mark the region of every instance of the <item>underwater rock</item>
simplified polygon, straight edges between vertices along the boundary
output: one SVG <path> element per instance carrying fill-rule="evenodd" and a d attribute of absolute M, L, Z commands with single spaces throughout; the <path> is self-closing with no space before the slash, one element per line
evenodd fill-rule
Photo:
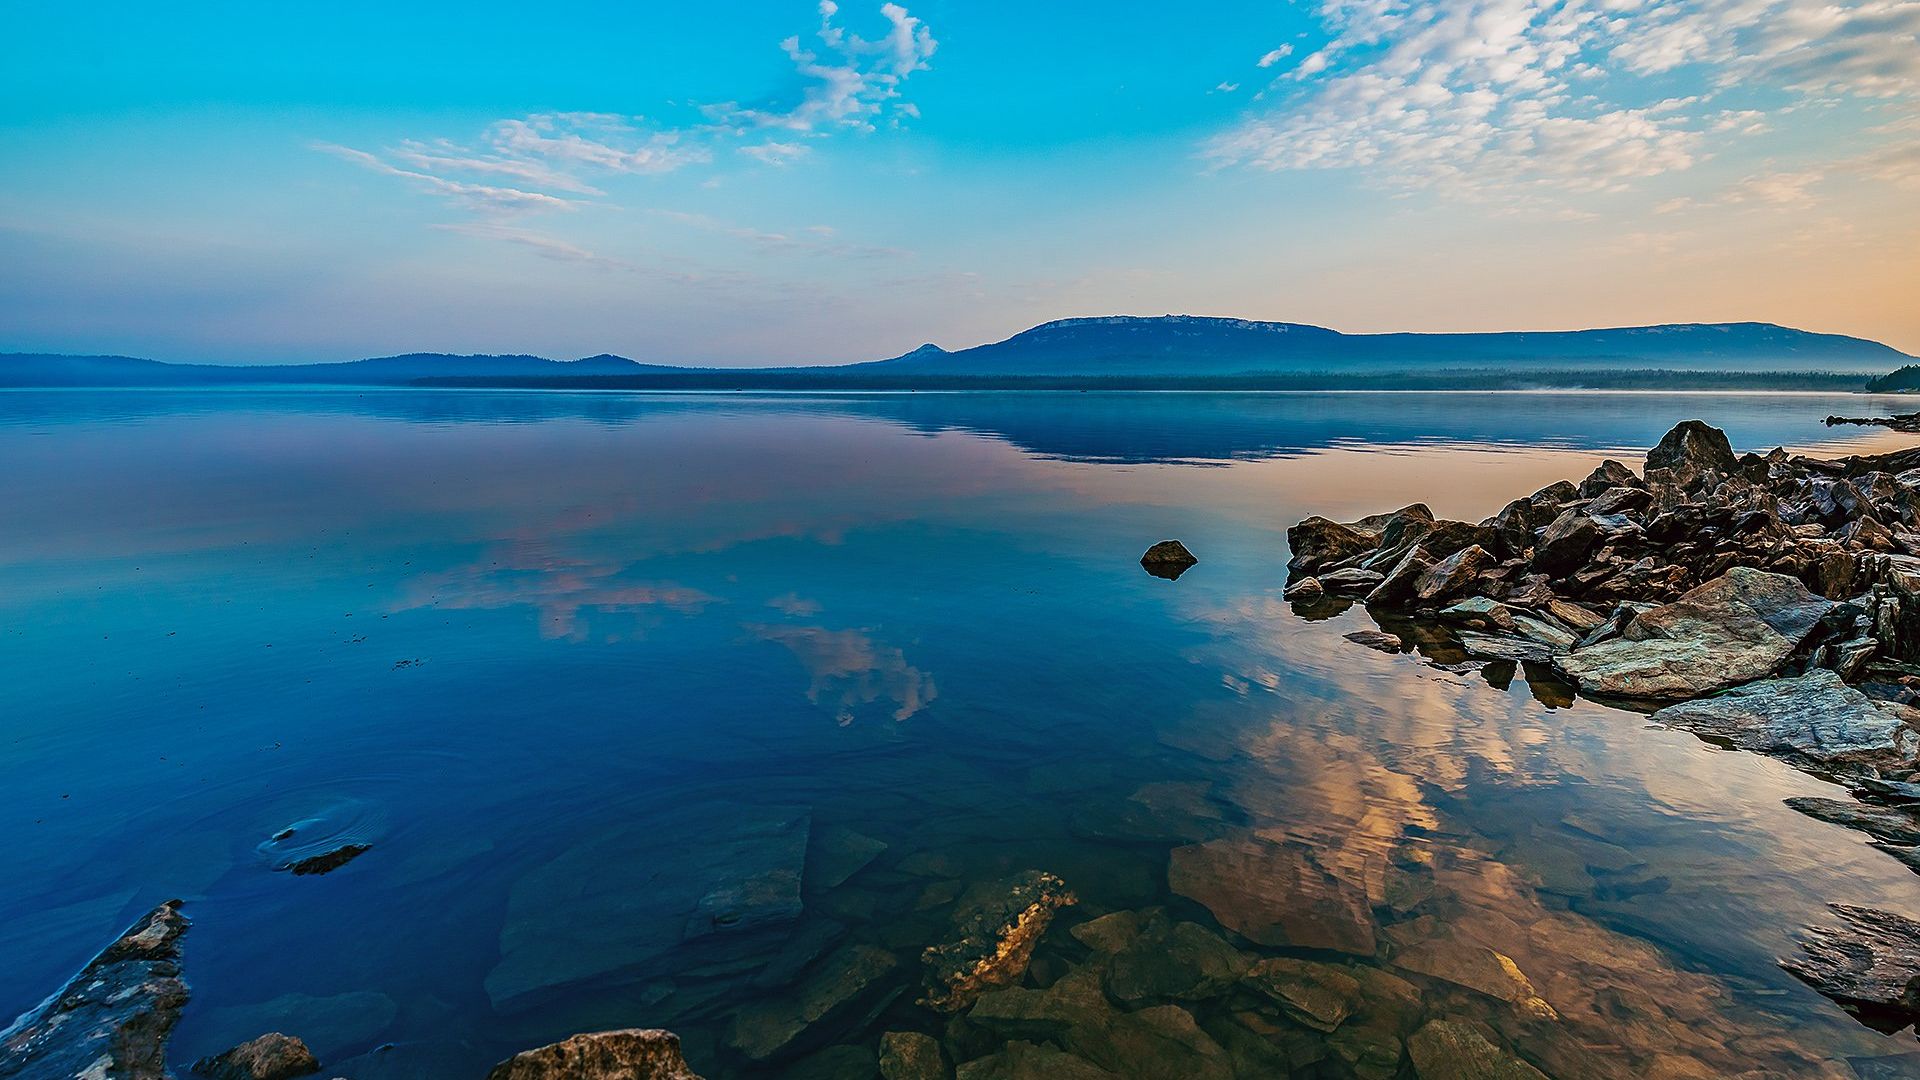
<path fill-rule="evenodd" d="M 1249 960 L 1216 934 L 1193 922 L 1170 922 L 1162 917 L 1112 957 L 1107 968 L 1106 989 L 1114 998 L 1124 1003 L 1169 999 L 1196 1000 L 1218 997 L 1226 992 L 1248 968 Z"/>
<path fill-rule="evenodd" d="M 683 1059 L 679 1036 L 664 1030 L 630 1029 L 576 1035 L 554 1044 L 523 1052 L 493 1067 L 486 1080 L 700 1080 Z"/>
<path fill-rule="evenodd" d="M 179 910 L 180 901 L 171 900 L 156 907 L 86 965 L 62 989 L 0 1033 L 0 1078 L 88 1077 L 103 1080 L 171 1080 L 166 1065 L 166 1044 L 188 999 L 188 988 L 181 976 L 181 939 L 191 923 Z"/>
<path fill-rule="evenodd" d="M 892 977 L 900 963 L 892 953 L 869 945 L 857 944 L 831 955 L 789 994 L 751 1004 L 737 1011 L 726 1037 L 730 1047 L 756 1061 L 768 1060 L 794 1049 L 817 1026 L 835 1024 L 870 1007 L 884 983 Z"/>
<path fill-rule="evenodd" d="M 1415 942 L 1396 951 L 1391 960 L 1395 966 L 1473 990 L 1492 998 L 1514 1004 L 1523 1014 L 1543 1019 L 1554 1019 L 1558 1017 L 1552 1006 L 1539 996 L 1532 983 L 1509 956 L 1484 946 L 1446 938 L 1435 938 Z"/>
<path fill-rule="evenodd" d="M 340 868 L 371 849 L 371 844 L 347 843 L 318 854 L 282 865 L 275 869 L 289 872 L 296 876 L 322 875 Z"/>
<path fill-rule="evenodd" d="M 1420 1080 L 1548 1080 L 1545 1074 L 1502 1050 L 1468 1024 L 1446 1020 L 1431 1020 L 1408 1039 L 1407 1048 Z"/>
<path fill-rule="evenodd" d="M 1261 945 L 1327 949 L 1370 957 L 1375 953 L 1375 923 L 1364 895 L 1320 868 L 1303 848 L 1273 843 L 1249 835 L 1224 838 L 1178 848 L 1171 853 L 1168 877 L 1170 889 L 1205 906 L 1220 924 Z"/>
<path fill-rule="evenodd" d="M 941 1012 L 955 1012 L 967 1007 L 985 990 L 1014 983 L 1025 972 L 1035 947 L 1059 909 L 1078 902 L 1059 877 L 1039 870 L 1028 870 L 996 882 L 978 884 L 962 896 L 956 918 L 957 938 L 925 949 L 928 992 L 922 1003 Z"/>
<path fill-rule="evenodd" d="M 1781 961 L 1785 969 L 1837 1003 L 1871 1027 L 1891 1034 L 1920 1019 L 1920 922 L 1890 912 L 1833 903 L 1828 906 L 1844 920 L 1840 927 L 1809 927 L 1800 941 L 1803 957 Z"/>
<path fill-rule="evenodd" d="M 835 826 L 815 831 L 809 848 L 805 874 L 806 885 L 811 890 L 831 889 L 840 885 L 864 868 L 888 848 L 887 843 L 842 826 Z"/>
<path fill-rule="evenodd" d="M 371 1044 L 393 1023 L 399 1008 L 390 996 L 368 990 L 325 996 L 292 993 L 254 1004 L 223 1007 L 209 1011 L 201 1020 L 199 1031 L 205 1045 L 232 1045 L 245 1039 L 250 1033 L 296 1027 L 303 1030 L 325 1032 L 330 1042 L 308 1041 L 316 1056 L 355 1051 Z"/>
<path fill-rule="evenodd" d="M 1165 540 L 1152 545 L 1141 557 L 1141 565 L 1152 575 L 1173 581 L 1198 562 L 1197 558 L 1178 540 Z"/>
<path fill-rule="evenodd" d="M 270 1032 L 216 1056 L 202 1059 L 194 1064 L 191 1071 L 210 1080 L 288 1080 L 313 1074 L 319 1070 L 321 1064 L 301 1039 L 278 1032 Z"/>
<path fill-rule="evenodd" d="M 961 1064 L 956 1071 L 956 1080 L 1119 1080 L 1116 1075 L 1081 1058 L 1050 1046 L 1015 1040 L 1007 1044 L 996 1053 Z"/>
<path fill-rule="evenodd" d="M 885 1080 L 945 1080 L 952 1075 L 938 1042 L 930 1036 L 920 1032 L 890 1031 L 881 1035 L 878 1058 L 879 1071 Z"/>
<path fill-rule="evenodd" d="M 1263 959 L 1246 972 L 1244 983 L 1274 1000 L 1289 1017 L 1319 1031 L 1332 1032 L 1359 1008 L 1363 998 L 1362 984 L 1341 966 L 1285 957 Z"/>

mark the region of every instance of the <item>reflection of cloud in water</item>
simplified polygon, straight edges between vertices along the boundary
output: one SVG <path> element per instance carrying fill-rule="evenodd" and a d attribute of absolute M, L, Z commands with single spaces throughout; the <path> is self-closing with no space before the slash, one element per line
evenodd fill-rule
<path fill-rule="evenodd" d="M 822 610 L 822 606 L 818 601 L 801 597 L 797 594 L 790 592 L 773 598 L 767 601 L 767 605 L 789 616 L 802 618 L 816 615 Z"/>
<path fill-rule="evenodd" d="M 781 644 L 796 656 L 812 677 L 806 696 L 811 703 L 834 712 L 842 727 L 854 721 L 858 707 L 884 701 L 896 705 L 890 716 L 900 722 L 923 710 L 938 694 L 931 677 L 908 663 L 900 649 L 878 644 L 866 633 L 855 630 L 833 630 L 822 627 L 750 624 L 745 628 L 760 639 Z"/>
<path fill-rule="evenodd" d="M 404 610 L 432 607 L 461 610 L 491 610 L 525 606 L 537 609 L 541 637 L 581 642 L 589 636 L 583 613 L 632 613 L 660 609 L 694 615 L 720 599 L 696 589 L 669 583 L 637 582 L 621 577 L 625 568 L 536 552 L 534 544 L 515 544 L 504 560 L 470 564 L 421 579 L 413 587 L 412 596 L 399 607 Z"/>

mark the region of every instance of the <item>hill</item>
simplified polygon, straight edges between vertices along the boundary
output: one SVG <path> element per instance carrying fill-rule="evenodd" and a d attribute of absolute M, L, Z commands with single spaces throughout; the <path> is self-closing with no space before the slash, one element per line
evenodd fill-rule
<path fill-rule="evenodd" d="M 1191 316 L 1115 317 L 1059 319 L 996 343 L 950 352 L 928 345 L 903 356 L 858 367 L 869 372 L 994 375 L 1222 375 L 1316 373 L 1405 373 L 1434 370 L 1575 370 L 1588 367 L 1704 371 L 1882 372 L 1911 358 L 1887 346 L 1860 338 L 1806 332 L 1764 323 L 1686 324 L 1570 331 L 1443 334 L 1350 334 L 1312 325 Z"/>
<path fill-rule="evenodd" d="M 122 356 L 84 356 L 53 354 L 0 354 L 0 387 L 159 386 L 223 385 L 408 385 L 424 379 L 451 377 L 486 378 L 554 378 L 631 375 L 672 372 L 681 369 L 643 364 L 621 357 L 604 354 L 573 361 L 560 361 L 526 355 L 413 353 L 343 362 L 289 365 L 247 365 L 175 364 Z"/>

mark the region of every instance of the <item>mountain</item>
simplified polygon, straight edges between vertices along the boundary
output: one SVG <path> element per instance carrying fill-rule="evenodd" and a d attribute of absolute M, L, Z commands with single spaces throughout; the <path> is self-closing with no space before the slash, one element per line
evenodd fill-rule
<path fill-rule="evenodd" d="M 584 388 L 904 388 L 1001 384 L 1044 386 L 1296 388 L 1498 388 L 1524 386 L 1728 387 L 1743 379 L 1752 385 L 1785 386 L 1789 372 L 1839 386 L 1850 376 L 1883 373 L 1915 359 L 1887 346 L 1859 338 L 1807 332 L 1764 323 L 1686 324 L 1570 331 L 1448 334 L 1351 334 L 1304 324 L 1174 315 L 1077 318 L 1046 323 L 999 342 L 951 352 L 930 343 L 890 360 L 811 368 L 711 369 L 650 365 L 606 353 L 568 362 L 523 355 L 409 354 L 327 364 L 232 366 L 164 363 L 130 357 L 0 354 L 0 386 L 346 385 L 546 386 Z"/>
<path fill-rule="evenodd" d="M 606 353 L 573 361 L 559 361 L 528 355 L 466 355 L 415 353 L 334 363 L 241 366 L 198 364 L 173 364 L 122 356 L 83 356 L 52 354 L 0 354 L 0 386 L 327 385 L 406 385 L 425 379 L 452 377 L 483 378 L 554 378 L 656 374 L 685 370 L 642 363 Z"/>
<path fill-rule="evenodd" d="M 1349 334 L 1313 325 L 1192 316 L 1135 317 L 1116 316 L 1052 321 L 996 343 L 950 352 L 927 345 L 903 356 L 856 367 L 872 374 L 1178 376 L 1367 372 L 1375 374 L 1444 370 L 1575 370 L 1589 367 L 1705 371 L 1780 371 L 1883 372 L 1911 358 L 1887 346 L 1859 338 L 1806 332 L 1764 323 L 1684 324 L 1572 331 L 1439 334 Z"/>

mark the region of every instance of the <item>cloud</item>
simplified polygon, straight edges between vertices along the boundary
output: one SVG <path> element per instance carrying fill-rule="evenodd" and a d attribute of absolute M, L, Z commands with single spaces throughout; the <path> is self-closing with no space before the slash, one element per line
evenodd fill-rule
<path fill-rule="evenodd" d="M 938 44 L 927 26 L 898 4 L 886 3 L 879 10 L 888 32 L 872 41 L 849 31 L 838 22 L 839 8 L 830 1 L 821 3 L 813 44 L 804 48 L 798 35 L 781 43 L 805 83 L 798 101 L 749 107 L 733 103 L 703 108 L 704 120 L 677 127 L 659 124 L 642 117 L 587 111 L 543 112 L 495 121 L 472 144 L 443 139 L 405 141 L 377 152 L 322 142 L 314 148 L 370 170 L 399 179 L 489 221 L 532 212 L 572 209 L 607 196 L 604 178 L 618 175 L 655 176 L 713 163 L 722 147 L 750 137 L 756 141 L 735 146 L 739 156 L 770 166 L 788 166 L 812 152 L 800 138 L 821 138 L 840 128 L 873 129 L 883 117 L 895 125 L 919 111 L 902 97 L 902 86 L 912 73 L 925 70 Z M 536 248 L 553 257 L 584 261 L 526 233 L 500 229 L 490 235 Z M 778 130 L 789 137 L 767 138 Z"/>
<path fill-rule="evenodd" d="M 806 47 L 797 35 L 780 43 L 806 84 L 799 102 L 779 107 L 750 107 L 731 102 L 708 110 L 719 122 L 745 129 L 770 128 L 805 134 L 837 126 L 872 129 L 875 121 L 893 105 L 894 111 L 915 117 L 917 110 L 899 101 L 901 86 L 912 73 L 926 69 L 938 45 L 929 28 L 898 4 L 885 3 L 880 10 L 890 27 L 886 36 L 870 41 L 848 32 L 834 22 L 839 6 L 830 0 L 819 3 L 820 24 L 815 33 L 818 47 Z"/>
<path fill-rule="evenodd" d="M 685 226 L 717 233 L 750 243 L 770 252 L 786 252 L 854 258 L 886 259 L 911 257 L 911 252 L 897 248 L 847 244 L 831 240 L 834 233 L 831 227 L 816 225 L 805 228 L 814 237 L 798 236 L 787 233 L 761 230 L 720 220 L 707 215 L 666 209 L 653 209 L 652 214 Z"/>
<path fill-rule="evenodd" d="M 1271 50 L 1261 56 L 1257 62 L 1257 67 L 1264 69 L 1271 68 L 1281 60 L 1291 55 L 1294 50 L 1294 45 L 1288 43 Z"/>
<path fill-rule="evenodd" d="M 921 711 L 938 696 L 933 678 L 908 662 L 900 649 L 879 644 L 867 633 L 857 630 L 835 630 L 818 626 L 747 624 L 745 628 L 758 639 L 779 644 L 789 650 L 808 672 L 811 681 L 805 695 L 810 702 L 834 714 L 836 722 L 843 727 L 852 724 L 868 706 L 878 706 L 894 721 L 905 721 Z"/>
<path fill-rule="evenodd" d="M 465 208 L 486 214 L 508 214 L 536 210 L 562 210 L 575 208 L 575 201 L 540 192 L 453 180 L 427 173 L 399 168 L 367 152 L 335 144 L 317 143 L 314 148 L 376 172 L 404 179 L 426 191 L 440 195 Z"/>
<path fill-rule="evenodd" d="M 1772 111 L 1784 111 L 1814 93 L 1883 98 L 1912 94 L 1920 84 L 1920 0 L 1321 0 L 1318 11 L 1327 42 L 1277 79 L 1266 95 L 1272 105 L 1205 144 L 1202 154 L 1215 164 L 1269 170 L 1354 169 L 1387 186 L 1443 188 L 1462 193 L 1509 192 L 1529 184 L 1574 191 L 1613 191 L 1642 178 L 1689 169 L 1712 153 L 1716 140 L 1765 132 L 1767 111 L 1716 104 L 1731 88 L 1772 90 L 1783 97 Z M 1652 78 L 1683 75 L 1703 92 L 1656 101 L 1632 96 Z"/>

